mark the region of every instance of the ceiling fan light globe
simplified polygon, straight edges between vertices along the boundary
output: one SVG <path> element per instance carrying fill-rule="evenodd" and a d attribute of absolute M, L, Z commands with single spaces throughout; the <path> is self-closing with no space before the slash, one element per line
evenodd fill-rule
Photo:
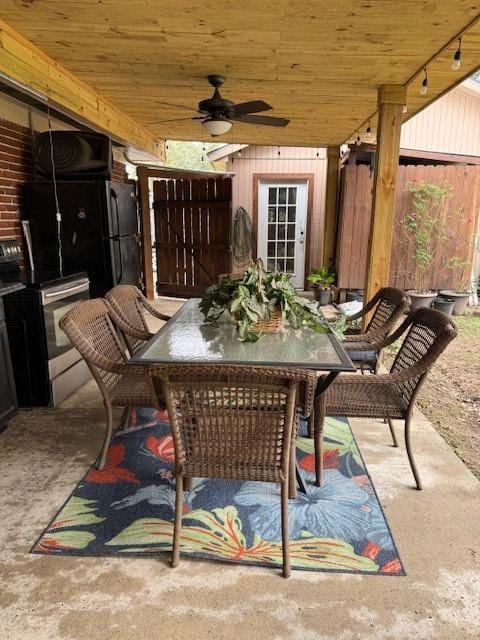
<path fill-rule="evenodd" d="M 230 130 L 232 126 L 232 122 L 226 119 L 222 118 L 217 118 L 213 117 L 206 120 L 202 123 L 204 127 L 210 135 L 214 137 L 222 135 L 226 133 Z"/>

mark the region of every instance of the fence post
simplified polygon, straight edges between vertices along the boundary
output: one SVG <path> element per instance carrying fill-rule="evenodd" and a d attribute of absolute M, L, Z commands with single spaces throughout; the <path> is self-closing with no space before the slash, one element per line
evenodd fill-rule
<path fill-rule="evenodd" d="M 337 210 L 339 179 L 339 170 L 340 148 L 337 146 L 327 147 L 327 168 L 326 185 L 325 208 L 324 236 L 323 249 L 322 264 L 329 267 L 333 267 L 335 259 L 335 250 L 337 223 Z"/>

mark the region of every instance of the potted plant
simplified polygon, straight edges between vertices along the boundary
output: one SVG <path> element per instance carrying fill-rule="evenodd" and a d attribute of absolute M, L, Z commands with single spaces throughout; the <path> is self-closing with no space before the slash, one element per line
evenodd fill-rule
<path fill-rule="evenodd" d="M 317 332 L 325 332 L 329 330 L 326 322 L 319 312 L 314 303 L 298 295 L 289 274 L 277 272 L 266 272 L 260 259 L 251 262 L 243 276 L 234 278 L 226 276 L 218 283 L 208 288 L 199 305 L 205 317 L 205 324 L 217 324 L 224 313 L 228 312 L 236 325 L 241 341 L 256 342 L 263 333 L 279 331 L 285 319 L 293 329 L 308 327 Z"/>
<path fill-rule="evenodd" d="M 478 234 L 473 234 L 470 239 L 466 241 L 465 252 L 468 257 L 467 260 L 457 256 L 451 257 L 447 264 L 447 269 L 457 274 L 458 287 L 455 289 L 444 289 L 439 292 L 442 299 L 449 299 L 453 300 L 453 315 L 464 315 L 473 288 L 472 277 L 472 265 L 475 248 L 480 246 L 480 238 Z"/>
<path fill-rule="evenodd" d="M 331 299 L 331 291 L 332 287 L 335 282 L 335 274 L 334 270 L 326 266 L 321 266 L 321 267 L 312 269 L 312 270 L 307 279 L 310 283 L 311 281 L 315 299 L 322 306 L 329 304 Z"/>
<path fill-rule="evenodd" d="M 425 181 L 408 183 L 407 187 L 412 196 L 412 211 L 401 220 L 401 226 L 406 236 L 409 248 L 413 251 L 411 255 L 415 266 L 413 275 L 415 289 L 407 291 L 411 299 L 411 311 L 415 310 L 421 307 L 430 307 L 437 293 L 430 290 L 427 285 L 428 279 L 435 256 L 435 250 L 444 233 L 440 213 L 445 200 L 452 194 L 450 185 L 439 186 Z"/>
<path fill-rule="evenodd" d="M 433 307 L 449 316 L 451 315 L 454 309 L 455 304 L 455 300 L 450 297 L 441 294 L 436 298 L 434 299 L 433 303 Z"/>

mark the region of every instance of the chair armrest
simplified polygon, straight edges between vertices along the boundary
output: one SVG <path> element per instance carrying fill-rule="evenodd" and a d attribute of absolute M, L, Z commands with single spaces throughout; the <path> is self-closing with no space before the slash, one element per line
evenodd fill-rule
<path fill-rule="evenodd" d="M 164 320 L 166 321 L 170 319 L 171 315 L 166 314 L 162 313 L 156 309 L 153 305 L 152 306 L 142 293 L 141 295 L 141 300 L 142 304 L 144 307 L 150 314 L 158 319 Z"/>
<path fill-rule="evenodd" d="M 107 305 L 109 308 L 109 312 L 117 328 L 121 330 L 121 332 L 129 336 L 130 337 L 144 341 L 150 340 L 154 335 L 148 331 L 139 329 L 131 324 L 120 315 L 109 301 L 105 300 Z"/>

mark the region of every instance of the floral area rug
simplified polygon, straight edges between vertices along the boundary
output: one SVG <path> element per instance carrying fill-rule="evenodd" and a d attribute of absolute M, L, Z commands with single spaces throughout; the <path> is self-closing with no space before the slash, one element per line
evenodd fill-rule
<path fill-rule="evenodd" d="M 174 451 L 166 413 L 141 408 L 133 413 L 129 428 L 116 434 L 111 443 L 105 468 L 101 471 L 91 468 L 34 546 L 31 552 L 51 555 L 120 556 L 168 553 L 171 548 L 173 527 L 174 491 L 173 479 Z M 298 461 L 307 485 L 307 494 L 298 493 L 297 499 L 289 501 L 290 545 L 292 568 L 306 570 L 395 575 L 405 575 L 390 530 L 347 420 L 329 418 L 326 425 L 324 460 L 324 484 L 320 489 L 314 485 L 313 440 L 299 436 L 297 448 Z M 193 490 L 185 492 L 181 553 L 221 561 L 268 566 L 281 566 L 282 559 L 279 485 L 269 483 L 195 479 Z"/>

